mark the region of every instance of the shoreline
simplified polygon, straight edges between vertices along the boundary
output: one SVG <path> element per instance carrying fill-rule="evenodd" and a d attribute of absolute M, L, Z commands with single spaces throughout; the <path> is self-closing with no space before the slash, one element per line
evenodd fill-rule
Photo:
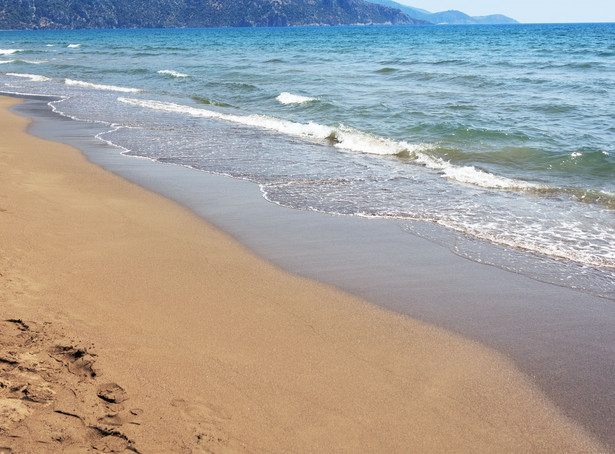
<path fill-rule="evenodd" d="M 253 186 L 237 184 L 233 190 L 199 174 L 199 183 L 207 185 L 193 203 L 177 200 L 227 233 L 220 232 L 182 206 L 123 179 L 131 174 L 139 185 L 153 184 L 161 192 L 191 184 L 190 171 L 107 153 L 105 169 L 122 160 L 120 178 L 88 162 L 77 149 L 16 132 L 25 129 L 29 121 L 3 111 L 1 124 L 11 139 L 0 148 L 6 181 L 2 181 L 3 253 L 3 318 L 50 322 L 96 345 L 102 377 L 119 382 L 142 411 L 139 427 L 131 427 L 131 439 L 142 452 L 165 452 L 165 447 L 203 448 L 223 452 L 253 452 L 291 450 L 305 452 L 341 451 L 403 452 L 411 447 L 428 453 L 442 450 L 468 452 L 600 452 L 600 447 L 577 425 L 565 417 L 501 354 L 435 326 L 374 306 L 331 287 L 346 288 L 361 281 L 360 269 L 348 266 L 348 257 L 334 250 L 341 263 L 321 254 L 339 242 L 338 234 L 364 227 L 365 244 L 371 244 L 374 224 L 340 218 L 323 230 L 323 217 L 253 202 Z M 416 286 L 412 300 L 431 306 L 438 289 Z M 293 245 L 305 253 L 299 257 L 289 244 L 314 229 L 319 239 L 310 247 L 301 242 Z M 411 245 L 430 261 L 435 246 L 421 239 Z M 379 284 L 392 298 L 405 287 L 394 288 L 395 275 Z M 266 225 L 243 225 L 245 217 L 275 223 L 277 231 L 268 230 Z M 246 247 L 259 254 L 264 250 L 276 256 L 272 265 L 255 256 Z M 43 135 L 49 126 L 39 117 L 30 130 Z M 72 131 L 79 142 L 77 122 L 60 129 L 60 134 Z M 394 232 L 396 225 L 380 222 L 379 232 Z M 288 274 L 279 267 L 319 280 L 325 284 Z M 281 244 L 277 234 L 285 235 L 291 230 L 296 236 Z M 369 298 L 370 287 L 350 291 Z M 469 314 L 456 313 L 458 320 L 470 325 Z M 254 209 L 276 215 L 254 217 Z M 268 241 L 248 235 L 264 231 Z M 0 98 L 4 109 L 17 101 Z M 195 210 L 195 204 L 210 210 L 208 215 Z M 378 254 L 364 271 L 378 264 Z M 324 275 L 334 275 L 335 283 L 328 282 Z M 201 199 L 208 192 L 212 200 Z"/>
<path fill-rule="evenodd" d="M 90 161 L 147 189 L 176 201 L 237 240 L 259 256 L 285 270 L 335 287 L 393 311 L 443 328 L 478 342 L 506 356 L 544 392 L 563 412 L 594 432 L 615 451 L 615 433 L 611 430 L 615 403 L 615 384 L 609 379 L 615 372 L 615 304 L 610 300 L 546 283 L 462 258 L 442 246 L 403 231 L 395 221 L 337 216 L 288 209 L 266 202 L 255 184 L 172 165 L 164 165 L 145 159 L 136 159 L 122 155 L 119 150 L 92 138 L 100 126 L 75 121 L 52 113 L 45 102 L 32 102 L 19 105 L 22 115 L 37 119 L 30 129 L 31 133 L 75 146 L 83 152 Z"/>

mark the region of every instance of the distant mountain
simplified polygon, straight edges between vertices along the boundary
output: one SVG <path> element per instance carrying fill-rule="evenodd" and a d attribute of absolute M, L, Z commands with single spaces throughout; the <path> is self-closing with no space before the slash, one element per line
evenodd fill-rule
<path fill-rule="evenodd" d="M 460 11 L 453 10 L 436 13 L 429 16 L 429 19 L 424 19 L 435 24 L 512 24 L 519 23 L 515 20 L 503 15 L 474 16 L 470 16 Z"/>
<path fill-rule="evenodd" d="M 518 24 L 519 22 L 511 18 L 504 15 L 498 14 L 482 16 L 474 16 L 473 18 L 477 20 L 482 24 Z"/>
<path fill-rule="evenodd" d="M 396 9 L 360 0 L 75 0 L 0 0 L 0 29 L 43 29 L 164 28 L 205 27 L 242 27 L 320 25 L 383 24 L 416 24 L 421 22 Z"/>
<path fill-rule="evenodd" d="M 503 15 L 497 14 L 485 16 L 470 16 L 460 11 L 453 10 L 435 13 L 401 4 L 392 0 L 366 0 L 372 3 L 398 9 L 403 12 L 416 19 L 426 21 L 435 24 L 512 24 L 519 23 L 515 20 Z"/>

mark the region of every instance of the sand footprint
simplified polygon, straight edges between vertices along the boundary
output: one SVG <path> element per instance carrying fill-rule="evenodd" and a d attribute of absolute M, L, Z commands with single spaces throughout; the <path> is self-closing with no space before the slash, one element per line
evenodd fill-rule
<path fill-rule="evenodd" d="M 114 426 L 121 426 L 125 424 L 129 424 L 140 425 L 137 421 L 143 410 L 136 408 L 125 408 L 124 402 L 128 399 L 127 393 L 122 387 L 115 383 L 106 383 L 99 386 L 97 391 L 97 395 L 105 404 L 104 406 L 106 410 L 105 415 L 99 418 L 98 422 L 102 424 Z"/>
<path fill-rule="evenodd" d="M 91 428 L 96 432 L 98 439 L 92 443 L 92 446 L 95 450 L 107 453 L 120 453 L 127 452 L 140 453 L 134 446 L 134 442 L 119 431 L 111 429 L 96 427 Z"/>
<path fill-rule="evenodd" d="M 86 348 L 79 347 L 71 345 L 58 345 L 49 353 L 55 360 L 64 364 L 71 373 L 81 377 L 90 379 L 96 377 L 97 374 L 94 368 L 95 358 L 96 355 L 88 352 Z"/>
<path fill-rule="evenodd" d="M 98 374 L 94 368 L 95 355 L 86 349 L 61 340 L 61 336 L 47 322 L 40 324 L 14 319 L 0 321 L 0 453 L 26 452 L 32 454 L 100 452 L 138 453 L 135 443 L 127 434 L 132 433 L 125 424 L 138 425 L 137 420 L 142 410 L 127 408 L 128 395 L 122 387 L 115 383 L 96 384 Z"/>
<path fill-rule="evenodd" d="M 192 448 L 194 453 L 203 452 L 239 452 L 244 450 L 239 449 L 235 440 L 232 440 L 224 430 L 224 422 L 230 420 L 231 418 L 223 414 L 222 411 L 208 404 L 194 401 L 188 402 L 183 399 L 174 399 L 170 404 L 179 409 L 180 413 L 186 424 L 190 426 L 193 438 L 185 443 Z"/>

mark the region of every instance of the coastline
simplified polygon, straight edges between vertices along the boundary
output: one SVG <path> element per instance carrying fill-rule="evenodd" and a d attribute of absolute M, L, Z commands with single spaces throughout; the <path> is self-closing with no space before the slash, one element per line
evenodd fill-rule
<path fill-rule="evenodd" d="M 24 134 L 28 121 L 5 110 L 17 101 L 2 97 L 1 125 L 6 139 L 0 147 L 2 172 L 0 207 L 2 219 L 2 318 L 52 324 L 68 336 L 96 346 L 97 376 L 79 383 L 95 388 L 108 381 L 119 383 L 127 392 L 131 409 L 140 409 L 138 425 L 127 423 L 118 428 L 139 452 L 263 452 L 267 451 L 328 452 L 405 452 L 412 448 L 425 452 L 600 452 L 601 448 L 578 425 L 567 418 L 503 355 L 441 328 L 374 306 L 336 289 L 307 269 L 303 273 L 326 284 L 294 276 L 259 258 L 231 237 L 239 240 L 258 253 L 264 249 L 278 254 L 277 264 L 290 269 L 314 261 L 308 257 L 329 247 L 331 230 L 319 233 L 322 239 L 301 258 L 285 247 L 275 247 L 275 232 L 267 232 L 271 242 L 256 244 L 244 234 L 225 227 L 239 224 L 252 204 L 236 191 L 234 204 L 211 205 L 228 234 L 215 229 L 188 209 L 87 162 L 79 150 Z M 412 300 L 437 301 L 435 288 L 417 288 Z M 340 267 L 325 257 L 320 273 L 341 276 Z M 319 225 L 309 213 L 294 213 L 308 230 Z M 12 422 L 9 429 L 29 424 L 30 415 Z M 1 444 L 39 441 L 4 437 Z M 393 276 L 384 285 L 394 294 Z M 133 160 L 139 173 L 145 162 Z M 44 451 L 60 441 L 49 439 Z M 263 227 L 248 226 L 248 231 L 263 231 Z M 130 173 L 129 158 L 120 157 Z M 347 280 L 357 282 L 356 269 Z"/>

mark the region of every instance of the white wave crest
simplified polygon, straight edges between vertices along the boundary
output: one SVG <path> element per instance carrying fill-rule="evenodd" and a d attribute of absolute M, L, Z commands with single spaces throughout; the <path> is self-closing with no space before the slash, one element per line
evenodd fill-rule
<path fill-rule="evenodd" d="M 370 154 L 387 155 L 394 155 L 404 152 L 415 153 L 430 148 L 430 145 L 420 144 L 410 144 L 406 142 L 382 138 L 351 128 L 342 125 L 336 128 L 319 124 L 314 122 L 304 123 L 293 122 L 264 115 L 235 115 L 189 106 L 152 100 L 143 100 L 120 97 L 119 101 L 124 103 L 156 110 L 190 115 L 196 117 L 215 118 L 231 122 L 265 129 L 289 135 L 320 141 L 328 140 L 335 147 L 344 150 Z"/>
<path fill-rule="evenodd" d="M 0 55 L 11 55 L 18 52 L 22 52 L 24 50 L 20 49 L 0 49 Z"/>
<path fill-rule="evenodd" d="M 314 122 L 306 123 L 299 123 L 275 118 L 263 115 L 249 115 L 245 116 L 228 114 L 179 104 L 150 100 L 143 100 L 120 97 L 118 101 L 132 105 L 162 111 L 190 115 L 195 117 L 214 118 L 250 126 L 257 127 L 289 135 L 320 141 L 326 140 L 339 149 L 361 153 L 388 156 L 406 156 L 412 159 L 428 168 L 441 172 L 442 176 L 451 180 L 488 189 L 497 189 L 520 190 L 541 187 L 536 184 L 495 175 L 471 166 L 457 166 L 438 157 L 431 156 L 425 152 L 435 147 L 429 144 L 413 144 L 403 141 L 380 137 L 352 128 L 342 125 L 336 128 L 322 125 Z"/>
<path fill-rule="evenodd" d="M 176 78 L 185 78 L 190 77 L 190 75 L 181 73 L 173 70 L 160 70 L 156 73 L 163 75 L 169 75 Z"/>
<path fill-rule="evenodd" d="M 399 155 L 400 153 L 415 154 L 416 152 L 430 147 L 429 145 L 423 144 L 418 145 L 392 139 L 379 137 L 359 130 L 341 125 L 335 129 L 335 138 L 334 136 L 335 147 L 347 150 L 361 153 L 383 155 Z"/>
<path fill-rule="evenodd" d="M 28 60 L 16 59 L 12 59 L 10 60 L 0 60 L 0 64 L 5 64 L 19 62 L 38 65 L 39 64 L 46 63 L 50 60 Z"/>
<path fill-rule="evenodd" d="M 370 154 L 389 155 L 395 155 L 404 152 L 416 153 L 432 147 L 430 145 L 420 144 L 410 144 L 405 142 L 382 138 L 351 128 L 342 125 L 336 128 L 312 122 L 306 123 L 299 123 L 263 115 L 249 115 L 243 116 L 223 113 L 179 104 L 150 100 L 143 100 L 120 97 L 119 101 L 124 103 L 156 110 L 190 115 L 196 117 L 215 118 L 231 122 L 265 129 L 289 135 L 320 141 L 328 140 L 335 147 L 344 150 Z"/>
<path fill-rule="evenodd" d="M 354 129 L 341 126 L 336 133 L 336 138 L 339 142 L 335 146 L 353 151 L 370 154 L 406 156 L 430 169 L 441 172 L 443 177 L 462 183 L 489 189 L 523 190 L 542 187 L 539 185 L 496 175 L 471 166 L 457 166 L 441 158 L 432 156 L 424 152 L 434 148 L 431 144 L 411 144 L 407 142 L 374 136 Z"/>
<path fill-rule="evenodd" d="M 496 175 L 482 170 L 472 166 L 456 166 L 438 158 L 428 157 L 422 157 L 417 161 L 420 161 L 430 168 L 441 171 L 444 177 L 458 182 L 488 189 L 519 190 L 535 189 L 541 187 L 540 185 Z"/>
<path fill-rule="evenodd" d="M 316 98 L 308 97 L 294 94 L 287 92 L 281 92 L 275 99 L 282 104 L 288 105 L 289 104 L 301 104 L 317 100 Z"/>
<path fill-rule="evenodd" d="M 179 104 L 150 100 L 141 100 L 137 99 L 120 97 L 117 101 L 136 106 L 143 107 L 155 110 L 190 115 L 196 117 L 211 118 L 215 118 L 231 122 L 270 130 L 291 135 L 317 139 L 325 139 L 334 132 L 331 128 L 314 123 L 303 124 L 274 118 L 263 115 L 249 115 L 245 116 L 228 114 Z"/>
<path fill-rule="evenodd" d="M 117 86 L 97 84 L 93 83 L 75 80 L 69 79 L 65 79 L 64 82 L 66 85 L 83 87 L 88 88 L 111 91 L 130 93 L 139 93 L 145 91 L 140 89 L 123 87 Z"/>
<path fill-rule="evenodd" d="M 29 74 L 17 73 L 5 73 L 9 76 L 24 78 L 26 78 L 32 81 L 44 82 L 45 81 L 50 81 L 51 79 L 47 77 L 40 75 Z"/>
<path fill-rule="evenodd" d="M 81 47 L 81 44 L 70 44 L 66 47 L 69 48 L 77 48 Z"/>

